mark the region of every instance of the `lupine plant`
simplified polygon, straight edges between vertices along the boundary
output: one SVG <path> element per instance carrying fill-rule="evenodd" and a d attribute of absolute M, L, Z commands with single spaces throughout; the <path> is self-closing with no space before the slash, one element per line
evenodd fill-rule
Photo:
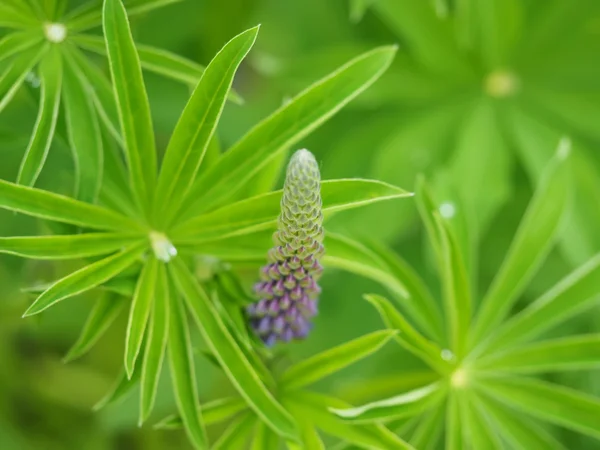
<path fill-rule="evenodd" d="M 600 366 L 599 337 L 596 333 L 548 339 L 545 332 L 596 305 L 600 291 L 600 259 L 597 255 L 554 285 L 551 289 L 513 315 L 508 315 L 560 235 L 569 198 L 568 142 L 564 140 L 555 157 L 546 170 L 496 277 L 480 302 L 475 301 L 472 282 L 449 218 L 443 218 L 423 179 L 416 193 L 420 211 L 431 241 L 442 286 L 443 309 L 442 336 L 437 336 L 429 330 L 438 330 L 439 322 L 429 321 L 427 328 L 412 324 L 385 296 L 373 295 L 364 296 L 377 310 L 389 328 L 398 332 L 395 338 L 402 347 L 424 361 L 436 375 L 432 383 L 354 408 L 336 408 L 331 410 L 350 423 L 364 424 L 392 422 L 403 419 L 400 435 L 419 449 L 437 448 L 442 438 L 446 449 L 564 448 L 553 432 L 543 422 L 564 427 L 600 440 L 600 398 L 533 376 L 538 374 L 585 369 Z M 402 283 L 409 294 L 400 300 L 421 303 L 431 310 L 430 317 L 440 317 L 441 313 L 428 288 L 397 255 L 374 244 L 365 246 L 355 243 L 356 253 L 361 252 L 363 260 L 371 259 L 398 277 L 396 284 L 387 285 L 393 289 Z"/>
<path fill-rule="evenodd" d="M 376 49 L 354 59 L 297 96 L 250 131 L 211 165 L 203 164 L 237 68 L 253 45 L 259 28 L 248 29 L 228 42 L 202 73 L 169 141 L 162 163 L 158 164 L 150 111 L 144 83 L 140 53 L 133 41 L 125 8 L 121 0 L 106 0 L 103 6 L 102 23 L 113 88 L 111 94 L 114 100 L 124 155 L 115 159 L 115 167 L 102 176 L 102 184 L 110 180 L 115 189 L 98 205 L 46 191 L 5 181 L 0 181 L 0 208 L 72 226 L 72 234 L 0 238 L 0 251 L 34 259 L 82 259 L 84 267 L 46 286 L 25 313 L 25 317 L 38 314 L 66 299 L 100 287 L 131 295 L 124 359 L 124 375 L 102 406 L 139 380 L 141 385 L 140 424 L 147 418 L 153 408 L 163 357 L 167 353 L 175 397 L 188 435 L 195 448 L 208 446 L 197 391 L 187 319 L 191 316 L 209 350 L 249 406 L 274 433 L 294 442 L 301 442 L 297 424 L 249 361 L 257 358 L 242 346 L 221 312 L 227 308 L 213 292 L 207 293 L 194 274 L 194 254 L 217 255 L 228 252 L 227 239 L 259 230 L 273 230 L 280 204 L 300 207 L 306 193 L 319 210 L 316 230 L 280 230 L 278 242 L 295 245 L 294 237 L 319 244 L 321 216 L 316 164 L 305 150 L 297 153 L 290 167 L 292 183 L 286 192 L 269 192 L 245 199 L 260 171 L 372 83 L 385 71 L 394 56 L 395 46 Z M 401 189 L 371 180 L 333 180 L 320 183 L 324 214 L 378 201 L 412 195 Z M 123 302 L 103 297 L 98 300 L 78 342 L 68 355 L 68 360 L 81 355 L 95 342 L 123 306 Z M 23 11 L 11 2 L 2 6 L 18 19 Z M 309 289 L 317 290 L 313 285 L 318 266 L 310 266 Z M 52 134 L 40 134 L 36 129 L 34 140 L 43 140 L 45 148 Z M 58 50 L 47 50 L 59 65 Z M 93 183 L 100 183 L 96 171 Z M 99 13 L 90 9 L 92 19 Z M 82 91 L 79 100 L 87 97 Z"/>

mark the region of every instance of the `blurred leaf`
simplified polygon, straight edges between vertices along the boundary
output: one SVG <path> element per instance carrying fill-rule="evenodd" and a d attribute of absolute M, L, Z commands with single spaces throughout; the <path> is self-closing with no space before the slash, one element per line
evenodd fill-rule
<path fill-rule="evenodd" d="M 132 37 L 126 12 L 120 0 L 104 0 L 103 27 L 107 45 L 107 49 L 120 123 L 124 140 L 131 185 L 138 203 L 145 212 L 149 213 L 156 181 L 156 151 L 153 128 L 149 105 L 139 60 Z"/>
<path fill-rule="evenodd" d="M 180 204 L 186 197 L 197 175 L 207 148 L 214 133 L 237 69 L 254 44 L 259 28 L 255 27 L 240 34 L 227 43 L 207 67 L 186 106 L 171 137 L 161 167 L 156 189 L 155 212 L 163 217 L 157 219 L 169 225 L 173 213 L 178 211 Z"/>
<path fill-rule="evenodd" d="M 446 392 L 446 388 L 439 383 L 434 383 L 427 386 L 413 390 L 391 398 L 374 402 L 358 407 L 342 409 L 336 408 L 329 408 L 331 412 L 346 420 L 349 420 L 356 423 L 369 423 L 381 421 L 387 421 L 404 417 L 411 417 L 421 413 L 426 410 L 439 400 Z"/>
<path fill-rule="evenodd" d="M 360 22 L 368 8 L 378 0 L 350 0 L 350 17 L 351 21 L 355 23 Z"/>
<path fill-rule="evenodd" d="M 445 448 L 447 450 L 461 450 L 466 448 L 466 444 L 463 433 L 465 424 L 463 417 L 464 407 L 461 395 L 453 392 L 448 396 L 448 405 L 446 411 L 446 425 Z"/>
<path fill-rule="evenodd" d="M 460 359 L 464 356 L 466 349 L 472 309 L 471 291 L 465 265 L 455 236 L 452 231 L 440 216 L 436 213 L 435 218 L 441 240 L 442 259 L 443 263 L 441 268 L 444 299 L 445 301 L 448 329 L 451 337 L 452 349 Z"/>
<path fill-rule="evenodd" d="M 484 412 L 491 420 L 492 426 L 496 429 L 498 434 L 516 450 L 544 449 L 555 450 L 564 450 L 565 448 L 551 436 L 541 428 L 532 422 L 519 415 L 496 400 L 487 396 L 483 398 L 478 397 L 474 400 L 480 411 Z"/>
<path fill-rule="evenodd" d="M 117 404 L 130 394 L 132 389 L 135 387 L 140 378 L 141 371 L 135 371 L 131 379 L 128 378 L 124 369 L 123 369 L 116 381 L 113 387 L 99 402 L 94 405 L 93 410 L 98 411 L 110 405 Z"/>
<path fill-rule="evenodd" d="M 283 436 L 296 439 L 297 431 L 293 420 L 266 388 L 238 345 L 231 335 L 206 294 L 198 284 L 183 262 L 179 259 L 174 259 L 171 269 L 171 273 L 180 291 L 184 297 L 197 325 L 203 336 L 206 343 L 218 359 L 223 369 L 240 393 L 261 418 L 271 427 Z"/>
<path fill-rule="evenodd" d="M 148 320 L 157 288 L 157 275 L 159 264 L 158 258 L 153 257 L 149 257 L 144 265 L 138 280 L 131 304 L 126 332 L 124 359 L 124 364 L 128 377 L 131 378 L 142 344 Z"/>
<path fill-rule="evenodd" d="M 365 295 L 365 299 L 375 307 L 388 328 L 399 331 L 398 335 L 394 336 L 399 343 L 408 350 L 419 357 L 435 370 L 443 374 L 447 372 L 449 368 L 448 364 L 442 360 L 442 350 L 438 345 L 433 342 L 429 341 L 413 328 L 409 323 L 386 298 L 373 294 Z"/>
<path fill-rule="evenodd" d="M 492 427 L 484 410 L 478 406 L 475 396 L 472 392 L 465 392 L 463 403 L 466 433 L 467 439 L 473 449 L 479 449 L 502 450 L 504 448 L 500 439 L 501 434 L 497 434 L 495 429 Z"/>
<path fill-rule="evenodd" d="M 123 251 L 91 264 L 57 281 L 49 288 L 41 294 L 27 310 L 23 316 L 28 316 L 37 314 L 52 306 L 58 302 L 70 297 L 80 294 L 100 285 L 112 278 L 113 278 L 133 264 L 144 252 L 145 248 L 140 245 L 134 245 L 125 248 Z"/>
<path fill-rule="evenodd" d="M 314 425 L 325 433 L 364 448 L 383 450 L 396 449 L 412 450 L 412 447 L 382 425 L 357 425 L 348 423 L 336 417 L 326 410 L 333 408 L 350 408 L 348 404 L 340 400 L 320 394 L 303 391 L 288 393 L 286 404 L 296 416 L 306 417 Z"/>
<path fill-rule="evenodd" d="M 324 351 L 300 362 L 287 369 L 279 380 L 287 390 L 300 388 L 313 383 L 350 365 L 375 352 L 384 345 L 396 334 L 395 331 L 383 330 L 374 332 L 333 348 Z"/>
<path fill-rule="evenodd" d="M 481 308 L 477 316 L 471 338 L 473 342 L 477 342 L 505 317 L 509 309 L 530 279 L 538 269 L 553 244 L 559 229 L 568 198 L 569 176 L 567 161 L 570 143 L 562 141 L 556 156 L 549 166 L 524 216 L 502 265 L 482 303 Z"/>
<path fill-rule="evenodd" d="M 325 78 L 315 83 L 256 126 L 223 155 L 219 162 L 199 176 L 189 196 L 191 200 L 183 209 L 187 216 L 193 216 L 220 204 L 244 188 L 246 182 L 281 152 L 288 148 L 311 132 L 374 82 L 387 68 L 395 55 L 396 47 L 383 47 L 364 54 L 352 60 Z"/>
<path fill-rule="evenodd" d="M 24 52 L 14 58 L 0 74 L 0 113 L 7 106 L 23 83 L 27 76 L 35 65 L 47 51 L 48 45 L 44 44 L 38 48 L 34 48 Z"/>
<path fill-rule="evenodd" d="M 257 421 L 256 416 L 250 413 L 246 413 L 231 423 L 216 442 L 212 446 L 211 450 L 230 450 L 244 448 L 251 440 L 251 436 Z"/>
<path fill-rule="evenodd" d="M 495 353 L 486 356 L 478 360 L 477 367 L 482 370 L 507 371 L 522 373 L 551 372 L 570 370 L 583 370 L 600 366 L 600 335 L 586 335 L 545 341 Z"/>
<path fill-rule="evenodd" d="M 69 141 L 75 160 L 76 183 L 75 190 L 75 197 L 83 201 L 94 203 L 97 199 L 102 181 L 103 155 L 102 139 L 97 116 L 92 101 L 86 88 L 85 82 L 71 65 L 72 63 L 68 61 L 64 66 L 64 79 L 63 98 Z"/>
<path fill-rule="evenodd" d="M 267 228 L 274 228 L 281 209 L 280 205 L 283 191 L 279 190 L 243 200 L 230 204 L 206 214 L 202 214 L 179 225 L 175 226 L 174 233 L 178 236 L 193 236 L 201 239 L 203 233 L 221 238 L 228 235 L 235 235 L 252 232 Z M 363 206 L 372 203 L 380 201 L 410 197 L 412 194 L 394 186 L 372 180 L 348 179 L 346 180 L 326 180 L 321 183 L 321 196 L 323 204 L 323 212 L 326 216 L 332 213 Z"/>
<path fill-rule="evenodd" d="M 41 44 L 42 40 L 41 34 L 26 32 L 16 32 L 5 35 L 0 41 L 0 61 L 3 61 L 14 55 L 18 54 L 27 50 L 37 44 Z"/>
<path fill-rule="evenodd" d="M 138 236 L 119 233 L 91 233 L 87 234 L 50 236 L 0 237 L 0 253 L 11 254 L 26 258 L 43 259 L 74 259 L 102 255 L 115 252 L 130 244 L 140 240 Z"/>
<path fill-rule="evenodd" d="M 31 138 L 21 164 L 16 183 L 30 186 L 34 185 L 43 167 L 51 144 L 55 129 L 59 110 L 62 81 L 62 64 L 59 51 L 53 47 L 43 58 L 40 63 L 39 69 L 41 84 L 41 98 L 38 115 Z"/>
<path fill-rule="evenodd" d="M 275 449 L 279 447 L 279 437 L 274 433 L 262 422 L 258 422 L 255 426 L 255 432 L 253 442 L 252 440 L 251 450 Z"/>
<path fill-rule="evenodd" d="M 563 387 L 538 380 L 521 378 L 491 378 L 485 380 L 485 389 L 498 400 L 535 417 L 576 430 L 587 435 L 599 438 L 598 418 L 600 417 L 600 399 Z"/>
<path fill-rule="evenodd" d="M 91 311 L 76 343 L 72 346 L 62 361 L 69 362 L 85 354 L 103 335 L 121 312 L 125 305 L 125 301 L 111 293 L 103 293 L 95 303 Z"/>
<path fill-rule="evenodd" d="M 479 350 L 487 349 L 486 353 L 499 348 L 515 346 L 521 342 L 532 338 L 546 330 L 561 323 L 576 314 L 598 302 L 600 298 L 600 254 L 586 264 L 573 271 L 546 293 L 523 310 L 490 333 L 488 340 L 484 341 Z"/>
<path fill-rule="evenodd" d="M 6 3 L 0 4 L 0 27 L 15 28 L 30 28 L 39 25 L 36 17 L 31 15 L 27 9 L 20 8 L 16 8 L 12 5 L 9 5 L 7 1 Z"/>
<path fill-rule="evenodd" d="M 175 397 L 187 435 L 195 448 L 201 449 L 208 448 L 208 444 L 201 413 L 197 408 L 198 402 L 198 395 L 193 358 L 188 326 L 183 302 L 177 294 L 169 298 L 170 312 L 170 318 L 168 343 L 170 368 Z"/>
<path fill-rule="evenodd" d="M 141 424 L 147 419 L 151 412 L 154 405 L 158 387 L 158 383 L 162 367 L 169 334 L 170 308 L 169 300 L 170 296 L 165 266 L 159 263 L 156 284 L 155 295 L 153 300 L 152 311 L 148 328 L 148 338 L 142 366 L 141 385 L 140 412 L 139 424 Z"/>
<path fill-rule="evenodd" d="M 421 420 L 410 439 L 410 443 L 417 449 L 430 450 L 434 450 L 437 446 L 440 440 L 443 428 L 444 428 L 445 408 L 443 404 L 441 404 L 437 407 L 433 407 L 430 411 L 425 412 L 422 416 Z"/>
<path fill-rule="evenodd" d="M 230 418 L 240 412 L 246 409 L 246 403 L 243 399 L 235 397 L 225 398 L 205 403 L 200 408 L 205 425 L 210 425 L 222 422 Z M 162 420 L 153 427 L 156 429 L 178 429 L 183 427 L 183 423 L 181 417 L 177 415 L 171 415 Z"/>
<path fill-rule="evenodd" d="M 84 203 L 67 197 L 42 190 L 31 188 L 0 180 L 0 207 L 9 210 L 44 219 L 52 220 L 95 229 L 102 229 L 120 231 L 125 229 L 139 231 L 140 225 L 135 221 L 105 208 Z"/>

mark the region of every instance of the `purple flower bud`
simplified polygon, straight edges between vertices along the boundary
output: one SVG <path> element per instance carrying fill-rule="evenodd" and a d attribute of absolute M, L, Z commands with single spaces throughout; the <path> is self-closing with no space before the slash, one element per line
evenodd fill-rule
<path fill-rule="evenodd" d="M 312 326 L 310 319 L 317 314 L 317 298 L 321 290 L 316 282 L 323 270 L 319 262 L 324 253 L 323 238 L 324 239 L 322 205 L 320 193 L 320 177 L 318 165 L 312 154 L 306 150 L 299 150 L 292 157 L 288 166 L 281 203 L 281 213 L 278 220 L 278 229 L 273 235 L 274 246 L 268 253 L 268 264 L 261 269 L 260 276 L 262 282 L 255 284 L 255 293 L 260 300 L 246 308 L 250 324 L 266 345 L 273 345 L 277 339 L 285 342 L 306 337 Z"/>

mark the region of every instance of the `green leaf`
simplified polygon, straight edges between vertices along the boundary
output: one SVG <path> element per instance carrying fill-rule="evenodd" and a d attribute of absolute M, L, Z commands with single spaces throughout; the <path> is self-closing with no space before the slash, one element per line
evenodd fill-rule
<path fill-rule="evenodd" d="M 46 191 L 27 187 L 0 180 L 0 208 L 6 209 L 36 217 L 70 224 L 95 229 L 139 231 L 141 227 L 136 221 L 107 209 L 75 200 L 71 198 Z"/>
<path fill-rule="evenodd" d="M 262 422 L 258 422 L 255 427 L 255 433 L 253 441 L 252 440 L 251 450 L 278 449 L 279 445 L 279 437 L 269 428 Z"/>
<path fill-rule="evenodd" d="M 331 412 L 343 419 L 358 423 L 369 423 L 381 421 L 386 421 L 406 417 L 411 417 L 421 413 L 430 407 L 446 394 L 446 389 L 438 382 L 419 388 L 388 399 L 377 401 L 358 407 L 343 409 L 333 408 L 329 408 Z"/>
<path fill-rule="evenodd" d="M 466 391 L 462 393 L 464 400 L 463 399 L 465 433 L 466 439 L 470 444 L 473 449 L 503 450 L 503 446 L 500 438 L 501 434 L 496 433 L 496 430 L 492 426 L 485 410 L 479 407 L 475 394 L 470 391 Z"/>
<path fill-rule="evenodd" d="M 12 60 L 0 75 L 0 113 L 8 105 L 34 66 L 40 59 L 48 49 L 48 45 L 44 44 L 38 48 L 34 48 L 19 55 Z"/>
<path fill-rule="evenodd" d="M 120 0 L 105 0 L 103 14 L 103 27 L 107 45 L 108 56 L 121 128 L 124 140 L 131 185 L 137 200 L 143 211 L 149 213 L 153 196 L 157 173 L 156 150 L 150 109 L 142 75 L 140 63 L 136 50 L 125 9 Z"/>
<path fill-rule="evenodd" d="M 377 0 L 350 0 L 350 19 L 352 22 L 357 23 L 361 21 L 364 15 L 367 10 L 372 4 L 376 3 Z"/>
<path fill-rule="evenodd" d="M 446 409 L 446 424 L 445 449 L 448 450 L 461 450 L 467 447 L 466 444 L 464 434 L 464 420 L 463 416 L 464 408 L 462 398 L 456 393 L 452 391 L 448 398 L 448 405 Z"/>
<path fill-rule="evenodd" d="M 93 411 L 98 411 L 110 405 L 118 404 L 128 396 L 136 385 L 140 378 L 141 370 L 134 371 L 133 378 L 129 379 L 124 369 L 123 369 L 111 390 L 97 403 L 93 406 Z"/>
<path fill-rule="evenodd" d="M 218 359 L 221 366 L 240 393 L 266 424 L 279 434 L 297 441 L 297 431 L 293 420 L 266 388 L 250 362 L 246 358 L 244 353 L 226 327 L 211 301 L 180 258 L 176 258 L 170 266 L 171 273 L 179 290 L 184 297 L 200 331 L 207 345 Z"/>
<path fill-rule="evenodd" d="M 98 286 L 116 276 L 132 265 L 144 252 L 145 247 L 141 245 L 133 245 L 116 254 L 91 264 L 59 280 L 42 293 L 26 311 L 24 317 L 37 314 L 65 299 L 87 291 Z"/>
<path fill-rule="evenodd" d="M 192 185 L 200 167 L 205 153 L 215 131 L 237 69 L 254 44 L 260 27 L 255 27 L 240 34 L 229 41 L 208 65 L 178 121 L 166 151 L 159 175 L 155 201 L 155 213 L 167 224 L 173 213 L 177 211 Z"/>
<path fill-rule="evenodd" d="M 90 97 L 85 81 L 73 66 L 73 62 L 67 61 L 64 67 L 64 82 L 63 97 L 69 143 L 73 151 L 75 162 L 75 176 L 76 180 L 75 195 L 80 200 L 93 203 L 97 200 L 102 181 L 103 159 L 103 153 L 101 133 L 97 116 L 94 108 L 93 101 Z"/>
<path fill-rule="evenodd" d="M 357 425 L 346 422 L 336 417 L 326 410 L 333 408 L 350 408 L 348 404 L 338 399 L 315 393 L 303 391 L 297 391 L 288 393 L 285 403 L 295 416 L 303 417 L 325 433 L 362 447 L 381 450 L 398 449 L 413 450 L 412 447 L 382 425 L 377 424 Z"/>
<path fill-rule="evenodd" d="M 245 413 L 230 424 L 217 441 L 213 445 L 211 450 L 229 450 L 245 448 L 251 440 L 252 433 L 257 422 L 255 414 Z"/>
<path fill-rule="evenodd" d="M 128 377 L 131 378 L 142 344 L 146 327 L 156 292 L 157 276 L 159 262 L 155 257 L 150 257 L 144 265 L 138 280 L 131 305 L 126 333 L 124 359 L 124 364 Z"/>
<path fill-rule="evenodd" d="M 415 189 L 416 193 L 415 199 L 419 213 L 427 231 L 427 235 L 436 257 L 437 258 L 438 268 L 442 267 L 442 260 L 443 256 L 442 251 L 442 238 L 439 233 L 439 229 L 436 222 L 435 215 L 439 209 L 434 200 L 429 186 L 423 176 L 417 177 Z"/>
<path fill-rule="evenodd" d="M 5 253 L 27 258 L 42 259 L 74 259 L 102 255 L 117 251 L 140 240 L 139 236 L 113 233 L 91 233 L 90 234 L 20 237 L 0 237 L 0 253 Z"/>
<path fill-rule="evenodd" d="M 406 306 L 407 311 L 412 314 L 416 322 L 437 342 L 445 342 L 444 326 L 441 312 L 439 307 L 424 281 L 420 277 L 400 256 L 385 246 L 374 241 L 370 241 L 365 244 L 377 257 L 387 264 L 389 271 L 401 282 L 409 295 L 401 303 Z"/>
<path fill-rule="evenodd" d="M 598 427 L 600 414 L 600 399 L 589 395 L 580 393 L 572 389 L 534 379 L 516 378 L 488 378 L 483 385 L 488 393 L 504 403 L 520 411 L 524 412 L 540 419 L 572 429 L 593 437 L 600 438 L 600 428 Z"/>
<path fill-rule="evenodd" d="M 458 357 L 462 358 L 466 351 L 468 332 L 471 320 L 472 301 L 469 280 L 463 258 L 455 235 L 446 222 L 436 213 L 435 218 L 441 243 L 442 257 L 442 284 L 449 332 L 453 350 Z"/>
<path fill-rule="evenodd" d="M 170 310 L 169 337 L 168 342 L 170 369 L 176 402 L 184 424 L 187 434 L 195 448 L 209 448 L 201 414 L 198 409 L 198 395 L 192 350 L 184 304 L 179 295 L 174 295 L 169 298 Z"/>
<path fill-rule="evenodd" d="M 535 273 L 551 248 L 559 229 L 568 198 L 569 176 L 567 161 L 569 150 L 569 142 L 562 141 L 556 156 L 547 169 L 528 207 L 506 257 L 484 299 L 476 319 L 471 342 L 478 342 L 503 319 L 518 296 Z"/>
<path fill-rule="evenodd" d="M 504 439 L 516 450 L 544 449 L 553 450 L 565 450 L 565 447 L 550 435 L 541 427 L 519 414 L 515 414 L 514 410 L 508 408 L 501 403 L 488 396 L 475 398 L 474 401 L 481 411 L 485 413 L 491 420 L 491 424 Z"/>
<path fill-rule="evenodd" d="M 479 353 L 485 351 L 489 353 L 494 350 L 510 347 L 536 336 L 548 329 L 561 323 L 576 314 L 598 303 L 600 299 L 600 255 L 597 255 L 588 262 L 568 275 L 555 286 L 520 312 L 511 318 L 499 327 L 475 350 Z"/>
<path fill-rule="evenodd" d="M 159 378 L 162 367 L 167 342 L 169 334 L 169 300 L 170 296 L 165 266 L 161 264 L 159 264 L 156 285 L 156 294 L 153 301 L 153 306 L 148 329 L 148 341 L 145 352 L 143 361 L 141 381 L 140 414 L 139 421 L 140 425 L 147 419 L 151 412 L 155 402 Z"/>
<path fill-rule="evenodd" d="M 247 408 L 247 404 L 243 399 L 236 397 L 231 397 L 211 401 L 203 404 L 200 408 L 205 425 L 210 425 L 220 423 L 228 419 Z M 178 429 L 183 427 L 183 422 L 180 416 L 176 415 L 171 415 L 162 420 L 153 427 L 156 429 Z"/>
<path fill-rule="evenodd" d="M 320 353 L 292 366 L 281 376 L 280 381 L 286 390 L 297 389 L 313 383 L 346 367 L 370 355 L 375 352 L 388 342 L 396 333 L 395 331 L 383 330 L 374 332 Z"/>
<path fill-rule="evenodd" d="M 569 370 L 583 370 L 600 366 L 600 335 L 586 335 L 545 341 L 487 355 L 477 360 L 477 368 L 481 370 L 506 371 L 524 373 L 551 372 Z"/>
<path fill-rule="evenodd" d="M 38 18 L 33 15 L 31 10 L 28 7 L 23 9 L 23 3 L 14 5 L 4 1 L 0 6 L 0 27 L 15 28 L 34 28 L 39 26 Z"/>
<path fill-rule="evenodd" d="M 125 305 L 125 301 L 113 294 L 109 293 L 103 293 L 95 303 L 89 315 L 81 333 L 76 343 L 72 346 L 63 360 L 65 363 L 80 357 L 88 351 L 100 338 L 119 315 Z"/>
<path fill-rule="evenodd" d="M 420 422 L 411 437 L 410 442 L 415 448 L 425 450 L 433 450 L 437 448 L 439 443 L 444 426 L 445 416 L 445 406 L 442 402 L 438 407 L 434 407 L 429 411 L 423 414 Z"/>
<path fill-rule="evenodd" d="M 269 228 L 275 228 L 280 210 L 282 191 L 279 190 L 233 203 L 206 214 L 202 214 L 192 219 L 175 226 L 174 235 L 178 237 L 192 237 L 198 240 L 250 233 Z M 373 180 L 349 179 L 343 180 L 326 180 L 321 183 L 321 196 L 323 204 L 323 213 L 327 216 L 336 212 L 363 206 L 375 202 L 412 196 L 412 194 L 394 186 Z"/>
<path fill-rule="evenodd" d="M 29 186 L 34 185 L 45 162 L 53 137 L 58 116 L 62 81 L 62 64 L 59 51 L 53 47 L 43 58 L 40 63 L 39 70 L 41 85 L 41 98 L 38 115 L 30 141 L 20 167 L 18 176 L 17 183 Z"/>
<path fill-rule="evenodd" d="M 278 155 L 307 135 L 378 79 L 390 64 L 396 51 L 396 47 L 384 47 L 373 50 L 354 59 L 325 78 L 314 84 L 256 126 L 223 155 L 219 162 L 199 176 L 189 196 L 190 200 L 183 209 L 188 216 L 192 217 L 221 204 L 244 188 L 246 182 Z"/>
<path fill-rule="evenodd" d="M 3 37 L 0 41 L 0 62 L 5 60 L 15 55 L 25 51 L 37 44 L 41 44 L 42 40 L 42 35 L 37 33 L 25 32 L 13 32 Z"/>
<path fill-rule="evenodd" d="M 404 347 L 411 352 L 419 357 L 434 369 L 442 374 L 447 373 L 450 368 L 449 364 L 442 359 L 442 349 L 436 344 L 426 339 L 417 331 L 412 326 L 386 298 L 373 294 L 365 295 L 365 299 L 375 307 L 388 328 L 399 331 L 399 334 L 395 336 L 396 340 Z"/>

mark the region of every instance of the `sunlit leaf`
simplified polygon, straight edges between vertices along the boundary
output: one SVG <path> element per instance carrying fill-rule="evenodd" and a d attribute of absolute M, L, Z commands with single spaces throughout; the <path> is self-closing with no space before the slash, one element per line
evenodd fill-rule
<path fill-rule="evenodd" d="M 17 182 L 24 185 L 31 186 L 35 184 L 45 162 L 53 137 L 58 116 L 62 81 L 62 62 L 58 50 L 53 48 L 41 60 L 39 68 L 41 88 L 41 100 L 38 115 L 31 138 L 20 167 Z"/>
<path fill-rule="evenodd" d="M 0 41 L 0 61 L 4 61 L 14 55 L 27 50 L 37 44 L 41 43 L 42 39 L 42 35 L 37 33 L 25 32 L 14 32 L 3 37 Z"/>
<path fill-rule="evenodd" d="M 464 435 L 465 421 L 463 417 L 464 409 L 462 398 L 459 394 L 452 392 L 448 399 L 448 404 L 446 410 L 446 424 L 445 449 L 448 450 L 463 450 L 466 446 L 465 437 Z"/>
<path fill-rule="evenodd" d="M 92 407 L 95 412 L 108 406 L 117 404 L 122 401 L 128 396 L 139 381 L 141 372 L 140 370 L 134 371 L 133 378 L 129 379 L 124 369 L 123 369 L 110 391 L 98 402 Z"/>
<path fill-rule="evenodd" d="M 395 335 L 395 331 L 379 331 L 361 337 L 320 353 L 310 358 L 304 360 L 292 366 L 281 376 L 280 381 L 284 386 L 285 389 L 296 389 L 311 384 L 356 362 L 363 358 L 368 356 L 375 352 L 384 345 Z"/>
<path fill-rule="evenodd" d="M 279 441 L 279 437 L 268 427 L 262 422 L 258 422 L 255 427 L 255 432 L 251 447 L 250 446 L 251 450 L 255 450 L 272 449 L 278 448 Z"/>
<path fill-rule="evenodd" d="M 445 413 L 445 404 L 441 403 L 438 407 L 433 407 L 430 411 L 423 414 L 421 419 L 410 439 L 410 443 L 417 449 L 432 450 L 436 448 L 442 436 L 442 431 L 444 427 Z"/>
<path fill-rule="evenodd" d="M 28 316 L 37 314 L 52 306 L 58 302 L 89 290 L 113 278 L 133 264 L 142 254 L 146 248 L 140 245 L 134 245 L 116 254 L 89 265 L 57 281 L 41 294 L 27 310 L 23 316 Z"/>
<path fill-rule="evenodd" d="M 233 416 L 247 408 L 247 403 L 241 398 L 231 397 L 215 400 L 202 404 L 201 411 L 205 425 L 210 425 L 219 423 L 229 419 Z M 153 427 L 157 429 L 178 429 L 183 427 L 183 422 L 180 416 L 176 415 L 171 415 L 162 420 Z"/>
<path fill-rule="evenodd" d="M 251 435 L 257 422 L 257 419 L 255 415 L 250 413 L 246 413 L 232 422 L 223 433 L 220 437 L 213 445 L 211 450 L 231 450 L 239 448 L 244 448 L 251 440 Z"/>

